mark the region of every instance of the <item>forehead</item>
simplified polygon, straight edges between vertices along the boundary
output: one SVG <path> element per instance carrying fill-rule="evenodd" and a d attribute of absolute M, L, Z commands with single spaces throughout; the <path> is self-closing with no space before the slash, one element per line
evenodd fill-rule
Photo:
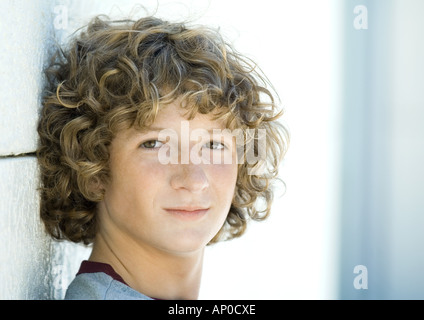
<path fill-rule="evenodd" d="M 226 125 L 224 120 L 219 118 L 217 120 L 214 113 L 204 114 L 197 112 L 192 116 L 190 118 L 190 113 L 191 109 L 183 106 L 179 102 L 175 102 L 161 106 L 152 124 L 147 126 L 139 127 L 135 126 L 127 129 L 123 129 L 118 131 L 115 138 L 121 138 L 128 139 L 146 134 L 152 132 L 159 132 L 165 129 L 172 129 L 180 133 L 181 124 L 189 122 L 189 126 L 190 130 L 195 129 L 204 129 L 212 131 L 214 129 L 225 129 Z"/>
<path fill-rule="evenodd" d="M 224 129 L 225 127 L 225 121 L 222 119 L 216 119 L 214 112 L 207 114 L 202 114 L 196 111 L 192 117 L 190 113 L 192 109 L 183 105 L 177 101 L 176 101 L 167 105 L 161 106 L 156 116 L 154 121 L 151 125 L 141 129 L 141 131 L 148 131 L 159 128 L 163 129 L 172 127 L 176 125 L 180 125 L 182 121 L 187 121 L 188 119 L 191 123 L 196 124 L 200 127 L 204 126 L 208 128 L 205 129 L 219 128 Z"/>

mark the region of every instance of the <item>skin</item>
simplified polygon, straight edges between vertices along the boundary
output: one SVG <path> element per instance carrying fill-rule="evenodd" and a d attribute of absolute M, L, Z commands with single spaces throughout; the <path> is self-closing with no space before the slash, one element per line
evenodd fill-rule
<path fill-rule="evenodd" d="M 223 226 L 233 198 L 237 176 L 237 161 L 227 164 L 206 160 L 230 154 L 235 160 L 235 147 L 222 138 L 210 143 L 212 136 L 205 134 L 203 130 L 224 129 L 223 124 L 207 115 L 197 114 L 195 118 L 188 121 L 190 134 L 197 131 L 196 139 L 183 142 L 181 124 L 187 120 L 184 116 L 184 109 L 176 102 L 161 109 L 155 121 L 149 129 L 143 132 L 133 129 L 123 130 L 117 134 L 110 146 L 110 182 L 104 186 L 105 192 L 104 199 L 98 205 L 99 228 L 94 243 L 90 260 L 110 264 L 130 287 L 148 296 L 163 299 L 197 299 L 199 291 L 204 251 L 205 247 Z M 160 129 L 173 129 L 178 135 L 179 145 L 178 163 L 162 164 L 157 155 L 171 147 L 165 141 L 158 141 Z M 193 152 L 203 160 L 201 163 L 190 161 L 180 161 L 184 151 Z"/>

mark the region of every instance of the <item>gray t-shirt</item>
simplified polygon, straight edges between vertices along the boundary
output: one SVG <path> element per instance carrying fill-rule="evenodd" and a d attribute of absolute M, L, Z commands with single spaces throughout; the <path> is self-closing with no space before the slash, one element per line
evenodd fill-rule
<path fill-rule="evenodd" d="M 111 266 L 107 264 L 89 261 L 83 261 L 81 265 L 80 269 L 75 278 L 71 283 L 68 288 L 65 296 L 65 300 L 153 300 L 153 299 L 129 287 L 122 278 L 115 272 Z"/>

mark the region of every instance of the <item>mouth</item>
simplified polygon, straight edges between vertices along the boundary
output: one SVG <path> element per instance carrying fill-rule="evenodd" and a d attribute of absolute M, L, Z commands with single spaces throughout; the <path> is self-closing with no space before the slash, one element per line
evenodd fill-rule
<path fill-rule="evenodd" d="M 164 210 L 168 213 L 178 218 L 180 218 L 186 220 L 195 220 L 200 218 L 206 215 L 209 210 L 209 208 L 201 207 L 175 207 L 173 208 L 165 208 Z"/>

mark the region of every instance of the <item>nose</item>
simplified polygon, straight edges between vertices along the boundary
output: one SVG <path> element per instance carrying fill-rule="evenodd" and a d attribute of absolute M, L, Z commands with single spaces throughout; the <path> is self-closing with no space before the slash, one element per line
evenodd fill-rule
<path fill-rule="evenodd" d="M 201 165 L 190 163 L 188 164 L 176 164 L 175 171 L 171 178 L 171 186 L 176 190 L 180 190 L 184 189 L 189 191 L 193 193 L 199 193 L 205 190 L 209 187 L 208 179 Z"/>

